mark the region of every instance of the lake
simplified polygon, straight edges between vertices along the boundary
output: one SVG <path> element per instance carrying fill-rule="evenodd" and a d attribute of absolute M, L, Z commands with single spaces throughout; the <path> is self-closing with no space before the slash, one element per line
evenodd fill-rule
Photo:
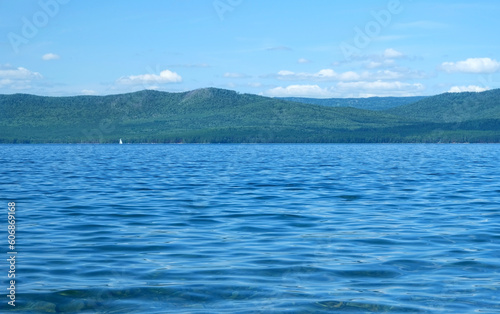
<path fill-rule="evenodd" d="M 26 313 L 274 313 L 365 312 L 500 313 L 500 145 L 384 145 L 126 145 L 0 145 L 0 199 L 5 213 L 1 220 L 4 252 L 8 252 L 7 233 L 7 203 L 16 202 L 16 308 L 11 308 L 5 295 L 1 309 Z M 8 261 L 2 262 L 3 291 L 7 291 Z"/>

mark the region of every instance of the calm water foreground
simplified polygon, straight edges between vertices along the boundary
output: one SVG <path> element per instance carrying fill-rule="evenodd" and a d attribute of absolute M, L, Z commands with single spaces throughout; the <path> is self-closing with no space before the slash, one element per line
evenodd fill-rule
<path fill-rule="evenodd" d="M 365 312 L 500 313 L 500 145 L 0 145 L 0 200 L 5 214 L 8 202 L 17 202 L 16 308 L 12 308 L 4 294 L 0 310 L 27 313 L 308 313 L 336 311 Z M 3 251 L 7 252 L 7 214 L 2 217 Z M 3 257 L 1 272 L 3 291 L 7 291 L 7 263 Z"/>

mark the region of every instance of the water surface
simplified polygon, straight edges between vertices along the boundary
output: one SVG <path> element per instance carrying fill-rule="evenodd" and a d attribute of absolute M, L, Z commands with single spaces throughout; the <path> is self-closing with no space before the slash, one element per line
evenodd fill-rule
<path fill-rule="evenodd" d="M 5 209 L 12 200 L 17 204 L 17 311 L 24 313 L 236 313 L 312 313 L 324 311 L 369 312 L 480 312 L 487 313 L 500 312 L 500 145 L 0 145 L 0 199 Z M 2 308 L 9 309 L 6 297 Z"/>

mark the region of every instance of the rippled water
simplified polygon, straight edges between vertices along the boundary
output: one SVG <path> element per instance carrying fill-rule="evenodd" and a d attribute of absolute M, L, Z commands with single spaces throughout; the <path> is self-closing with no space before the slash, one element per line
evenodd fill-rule
<path fill-rule="evenodd" d="M 325 311 L 379 312 L 500 312 L 500 145 L 0 145 L 0 200 L 5 213 L 8 202 L 17 202 L 17 311 L 24 313 L 56 312 L 101 313 L 311 313 Z M 9 309 L 5 296 L 2 309 Z M 3 229 L 6 236 L 6 218 L 4 214 Z M 7 264 L 2 264 L 3 273 L 7 274 Z"/>

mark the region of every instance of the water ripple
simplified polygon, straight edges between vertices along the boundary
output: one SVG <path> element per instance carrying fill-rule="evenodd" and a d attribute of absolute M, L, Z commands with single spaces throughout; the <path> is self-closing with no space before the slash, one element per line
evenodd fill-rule
<path fill-rule="evenodd" d="M 17 205 L 18 267 L 18 311 L 25 313 L 234 313 L 401 312 L 485 312 L 500 312 L 498 293 L 500 285 L 500 174 L 500 145 L 1 145 L 0 198 L 4 203 L 15 201 Z"/>

